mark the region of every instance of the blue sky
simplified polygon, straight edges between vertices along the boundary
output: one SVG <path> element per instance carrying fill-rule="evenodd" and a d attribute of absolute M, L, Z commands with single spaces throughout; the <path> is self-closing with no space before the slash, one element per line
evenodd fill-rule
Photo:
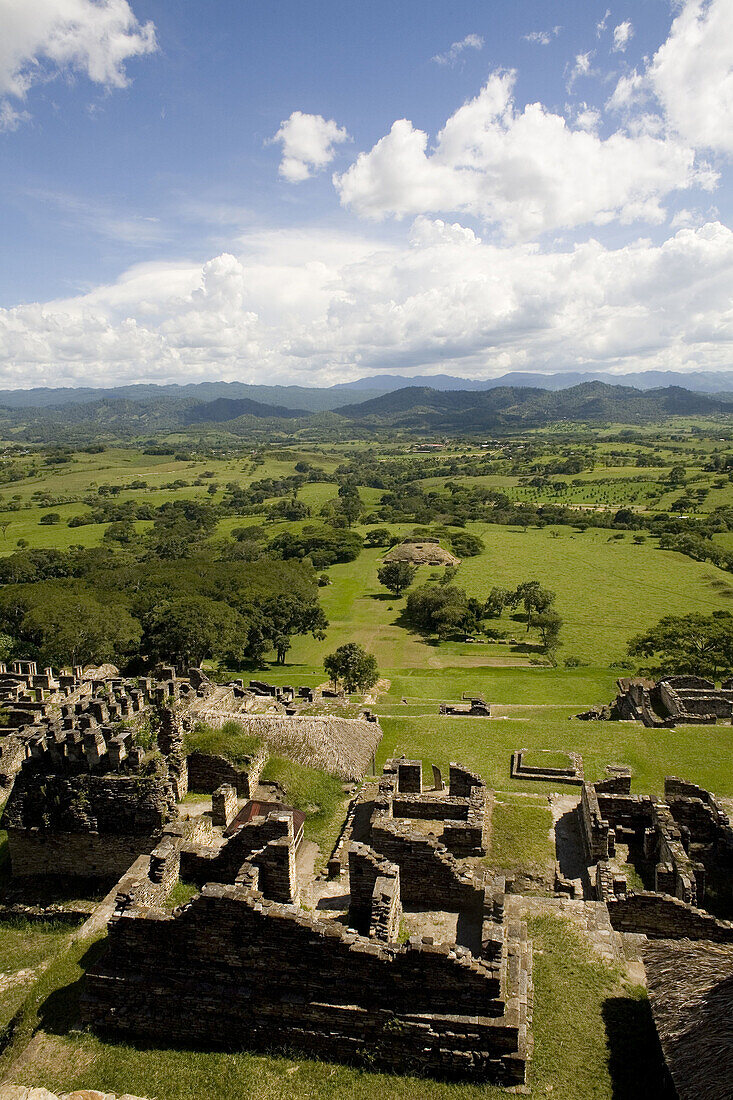
<path fill-rule="evenodd" d="M 223 379 L 320 384 L 386 370 L 485 377 L 511 370 L 729 369 L 732 365 L 733 236 L 731 232 L 730 159 L 733 154 L 733 5 L 727 0 L 538 3 L 256 3 L 239 0 L 0 0 L 0 386 Z"/>

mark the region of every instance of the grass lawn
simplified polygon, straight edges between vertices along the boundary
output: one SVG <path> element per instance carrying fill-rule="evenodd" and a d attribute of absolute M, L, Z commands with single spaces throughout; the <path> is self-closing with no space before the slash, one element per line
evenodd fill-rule
<path fill-rule="evenodd" d="M 0 921 L 0 1036 L 14 1015 L 43 968 L 47 966 L 53 958 L 68 947 L 74 931 L 67 925 L 55 922 L 33 922 L 12 919 Z"/>
<path fill-rule="evenodd" d="M 307 814 L 303 832 L 306 838 L 318 844 L 324 865 L 335 843 L 345 816 L 346 804 L 342 781 L 320 770 L 306 767 L 282 757 L 271 756 L 260 777 L 264 780 L 278 782 L 285 788 L 287 803 Z"/>
<path fill-rule="evenodd" d="M 495 797 L 492 814 L 489 850 L 484 862 L 492 869 L 503 873 L 522 872 L 537 878 L 552 879 L 555 857 L 554 846 L 550 838 L 552 816 L 545 799 L 530 795 L 502 794 Z"/>
<path fill-rule="evenodd" d="M 725 797 L 733 796 L 733 769 L 729 766 L 733 749 L 733 727 L 722 725 L 655 730 L 629 722 L 586 722 L 570 719 L 573 712 L 566 707 L 507 706 L 501 709 L 507 717 L 492 719 L 442 717 L 436 714 L 420 717 L 382 717 L 384 737 L 377 754 L 378 769 L 387 758 L 402 754 L 444 767 L 454 759 L 480 772 L 490 786 L 500 790 L 548 793 L 559 788 L 556 784 L 510 778 L 511 753 L 519 748 L 579 751 L 583 757 L 585 774 L 592 782 L 603 777 L 606 764 L 627 764 L 632 771 L 632 790 L 636 793 L 662 794 L 665 776 L 677 775 Z"/>

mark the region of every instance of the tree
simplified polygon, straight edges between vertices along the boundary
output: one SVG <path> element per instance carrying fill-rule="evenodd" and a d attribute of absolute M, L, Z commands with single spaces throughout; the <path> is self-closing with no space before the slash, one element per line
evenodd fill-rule
<path fill-rule="evenodd" d="M 46 592 L 44 598 L 23 615 L 17 635 L 19 643 L 15 652 L 34 651 L 46 664 L 58 666 L 114 661 L 118 663 L 140 643 L 140 624 L 121 606 L 102 605 L 98 600 L 83 592 L 57 591 Z"/>
<path fill-rule="evenodd" d="M 363 543 L 367 547 L 381 547 L 389 544 L 390 540 L 390 532 L 388 528 L 384 527 L 377 527 L 367 532 Z"/>
<path fill-rule="evenodd" d="M 60 523 L 60 513 L 50 512 L 45 514 L 39 519 L 39 523 L 43 525 L 54 525 Z"/>
<path fill-rule="evenodd" d="M 527 617 L 527 632 L 531 627 L 534 615 L 548 611 L 554 602 L 555 594 L 551 590 L 543 588 L 538 581 L 528 581 L 520 584 L 510 597 L 510 602 L 512 606 L 516 607 L 521 603 L 524 607 Z"/>
<path fill-rule="evenodd" d="M 379 676 L 379 672 L 375 656 L 356 643 L 348 643 L 339 647 L 324 659 L 324 669 L 335 685 L 342 681 L 346 692 L 366 691 L 376 683 Z"/>
<path fill-rule="evenodd" d="M 417 572 L 417 567 L 406 561 L 388 561 L 378 571 L 377 575 L 380 583 L 397 597 L 412 584 Z"/>
<path fill-rule="evenodd" d="M 103 536 L 104 542 L 117 542 L 124 545 L 129 545 L 136 539 L 136 530 L 134 524 L 131 520 L 122 520 L 110 523 Z"/>
<path fill-rule="evenodd" d="M 559 636 L 563 623 L 561 616 L 554 609 L 549 609 L 536 615 L 535 624 L 539 632 L 547 656 L 553 666 L 556 662 L 556 653 L 561 644 Z"/>
<path fill-rule="evenodd" d="M 690 674 L 716 679 L 733 668 L 733 616 L 728 612 L 716 612 L 708 616 L 697 613 L 679 616 L 665 616 L 651 629 L 631 639 L 627 650 L 631 656 L 655 660 L 653 671 L 668 674 Z"/>
<path fill-rule="evenodd" d="M 462 558 L 477 556 L 485 550 L 485 545 L 482 539 L 477 536 L 467 532 L 461 532 L 451 536 L 451 546 L 455 554 Z"/>
<path fill-rule="evenodd" d="M 147 619 L 144 643 L 150 657 L 173 662 L 180 668 L 200 665 L 205 658 L 222 656 L 233 649 L 242 652 L 246 645 L 246 622 L 226 603 L 201 596 L 185 596 L 177 599 L 164 600 L 155 607 Z"/>
<path fill-rule="evenodd" d="M 500 617 L 510 598 L 510 592 L 505 588 L 498 586 L 494 586 L 490 591 L 484 607 L 484 615 L 489 618 L 496 618 Z"/>
<path fill-rule="evenodd" d="M 350 527 L 353 523 L 357 521 L 362 511 L 363 506 L 355 482 L 349 480 L 340 486 L 338 492 L 339 499 L 338 504 L 339 511 L 343 514 L 346 524 Z"/>
<path fill-rule="evenodd" d="M 480 606 L 477 601 L 470 601 L 465 591 L 457 586 L 428 584 L 420 587 L 408 595 L 404 616 L 409 625 L 426 635 L 437 634 L 439 638 L 444 639 L 456 633 L 470 631 L 476 628 Z"/>
<path fill-rule="evenodd" d="M 276 635 L 273 645 L 276 652 L 276 660 L 279 665 L 284 665 L 286 653 L 290 650 L 291 646 L 290 638 L 286 635 Z"/>

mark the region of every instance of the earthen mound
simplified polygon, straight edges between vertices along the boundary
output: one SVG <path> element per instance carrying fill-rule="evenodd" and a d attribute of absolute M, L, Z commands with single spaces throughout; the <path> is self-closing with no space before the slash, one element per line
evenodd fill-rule
<path fill-rule="evenodd" d="M 412 540 L 408 539 L 392 548 L 384 557 L 384 562 L 405 561 L 415 565 L 459 566 L 461 560 L 441 546 L 438 540 L 425 538 Z"/>

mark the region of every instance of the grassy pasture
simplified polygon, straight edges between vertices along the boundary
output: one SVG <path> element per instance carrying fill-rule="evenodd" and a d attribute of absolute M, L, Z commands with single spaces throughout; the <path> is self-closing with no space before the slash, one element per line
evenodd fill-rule
<path fill-rule="evenodd" d="M 660 551 L 652 539 L 641 545 L 634 544 L 630 535 L 609 541 L 609 532 L 592 528 L 582 533 L 566 527 L 522 529 L 486 524 L 468 524 L 467 529 L 483 537 L 487 549 L 479 556 L 462 561 L 456 581 L 472 595 L 485 599 L 492 586 L 515 587 L 521 580 L 536 579 L 557 593 L 557 609 L 564 619 L 560 659 L 570 656 L 601 666 L 624 658 L 628 640 L 666 614 L 731 609 L 733 582 L 729 575 L 715 567 L 669 551 Z M 322 590 L 321 600 L 331 626 L 324 644 L 309 638 L 295 638 L 287 660 L 290 666 L 320 666 L 323 654 L 346 642 L 355 640 L 376 654 L 381 669 L 429 669 L 457 666 L 526 664 L 528 655 L 521 645 L 525 640 L 525 625 L 505 615 L 494 623 L 521 644 L 445 642 L 435 646 L 408 632 L 398 623 L 405 598 L 395 599 L 380 586 L 376 575 L 384 551 L 366 549 L 356 561 L 330 567 L 332 585 Z M 419 568 L 416 585 L 441 572 L 426 566 Z"/>
<path fill-rule="evenodd" d="M 662 794 L 665 775 L 677 775 L 727 797 L 733 796 L 733 771 L 729 765 L 733 751 L 733 727 L 722 725 L 653 730 L 625 722 L 586 722 L 570 719 L 575 710 L 563 706 L 494 706 L 497 718 L 442 717 L 436 713 L 404 718 L 381 717 L 384 736 L 377 757 L 378 767 L 388 757 L 404 754 L 446 767 L 450 760 L 457 760 L 480 772 L 491 786 L 499 790 L 547 793 L 559 789 L 557 784 L 510 778 L 511 753 L 521 748 L 579 752 L 583 757 L 586 778 L 594 781 L 603 777 L 606 764 L 627 764 L 632 770 L 632 789 L 636 793 Z"/>

